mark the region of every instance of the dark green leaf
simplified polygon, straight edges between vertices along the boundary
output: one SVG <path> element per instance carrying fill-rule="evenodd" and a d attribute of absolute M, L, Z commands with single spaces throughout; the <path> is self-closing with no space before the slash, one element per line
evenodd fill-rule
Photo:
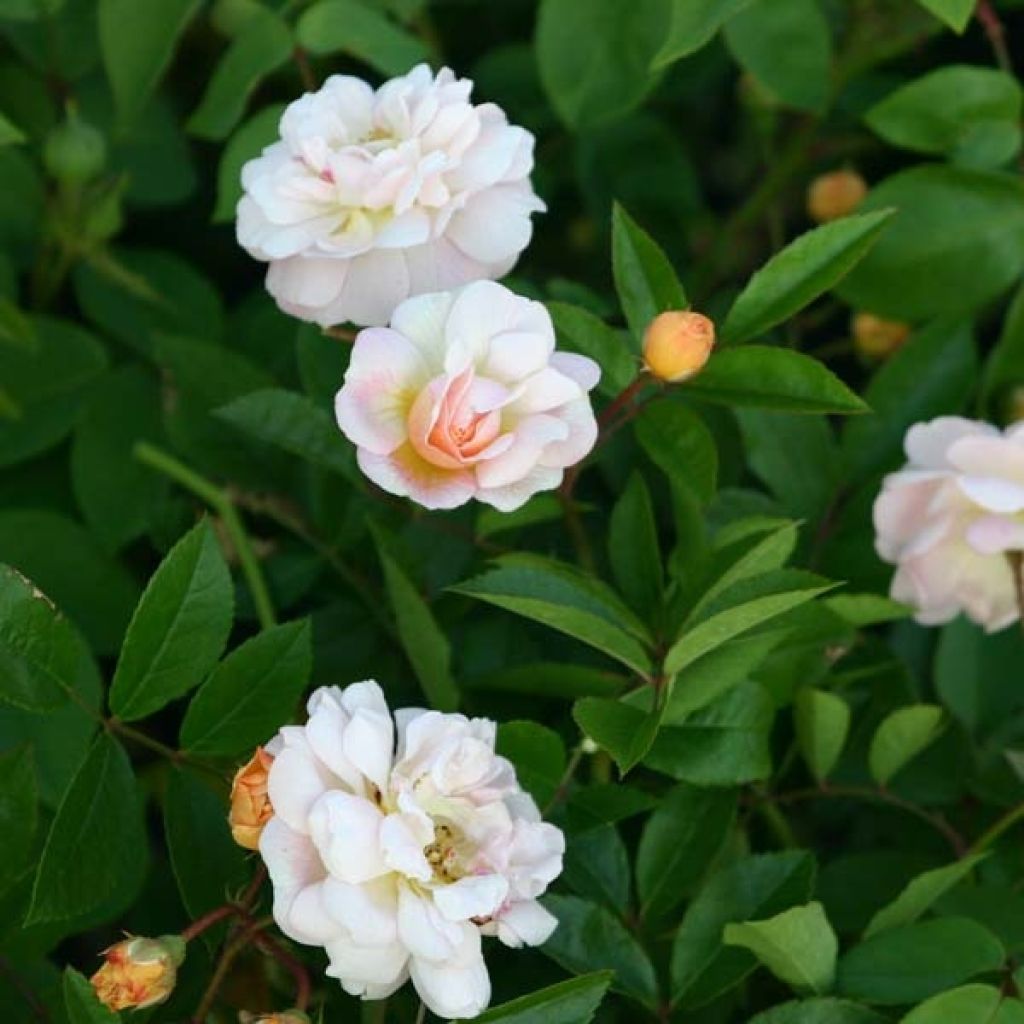
<path fill-rule="evenodd" d="M 629 902 L 630 880 L 629 855 L 618 830 L 613 825 L 603 825 L 568 837 L 562 879 L 581 896 L 603 903 L 620 914 L 625 914 Z"/>
<path fill-rule="evenodd" d="M 897 772 L 937 739 L 943 725 L 944 714 L 942 707 L 926 704 L 919 704 L 894 710 L 880 723 L 871 741 L 869 753 L 869 765 L 872 777 L 881 785 L 886 785 Z"/>
<path fill-rule="evenodd" d="M 655 519 L 650 494 L 640 473 L 634 473 L 621 496 L 612 509 L 608 535 L 609 559 L 618 589 L 637 612 L 648 617 L 659 607 L 664 579 Z"/>
<path fill-rule="evenodd" d="M 636 437 L 647 454 L 672 481 L 703 502 L 710 500 L 714 493 L 718 469 L 718 457 L 714 438 L 701 417 L 677 401 L 667 400 L 652 403 L 646 406 L 635 421 Z"/>
<path fill-rule="evenodd" d="M 589 738 L 612 756 L 623 775 L 635 766 L 648 752 L 658 731 L 660 715 L 656 710 L 646 712 L 617 700 L 593 697 L 586 697 L 576 702 L 573 709 L 573 715 L 578 725 Z"/>
<path fill-rule="evenodd" d="M 553 730 L 532 721 L 513 721 L 500 724 L 498 729 L 496 750 L 514 764 L 519 784 L 530 793 L 540 807 L 545 807 L 554 796 L 564 775 L 567 761 L 565 748 L 560 737 Z"/>
<path fill-rule="evenodd" d="M 234 219 L 238 200 L 242 197 L 241 169 L 247 161 L 260 155 L 263 149 L 278 138 L 278 126 L 285 107 L 281 104 L 275 104 L 261 110 L 239 126 L 225 145 L 220 157 L 217 176 L 217 196 L 214 210 L 211 218 L 214 223 L 227 223 Z"/>
<path fill-rule="evenodd" d="M 856 1003 L 838 999 L 824 997 L 786 1003 L 759 1014 L 751 1019 L 747 1024 L 885 1024 L 886 1019 L 866 1007 Z"/>
<path fill-rule="evenodd" d="M 613 397 L 629 385 L 636 376 L 639 366 L 638 354 L 630 345 L 626 335 L 610 327 L 602 320 L 587 310 L 562 302 L 548 302 L 547 307 L 562 343 L 559 347 L 585 355 L 595 360 L 602 369 L 602 376 L 597 388 L 599 392 Z"/>
<path fill-rule="evenodd" d="M 671 0 L 671 16 L 666 38 L 662 47 L 655 56 L 653 63 L 655 67 L 661 67 L 690 54 L 704 46 L 728 19 L 747 5 L 752 0 Z"/>
<path fill-rule="evenodd" d="M 976 6 L 976 0 L 918 0 L 919 3 L 956 32 L 961 34 L 965 29 Z"/>
<path fill-rule="evenodd" d="M 71 967 L 67 967 L 64 972 L 63 987 L 65 1006 L 70 1024 L 117 1024 L 120 1018 L 118 1014 L 108 1009 L 99 999 L 89 980 Z"/>
<path fill-rule="evenodd" d="M 0 754 L 0 832 L 4 837 L 4 852 L 0 864 L 0 893 L 4 893 L 27 865 L 34 844 L 37 821 L 37 787 L 31 748 L 25 745 Z"/>
<path fill-rule="evenodd" d="M 230 574 L 211 528 L 205 520 L 183 537 L 162 561 L 146 588 L 129 625 L 110 690 L 110 706 L 113 713 L 126 721 L 145 717 L 199 684 L 219 657 L 231 627 L 233 608 L 233 592 Z"/>
<path fill-rule="evenodd" d="M 476 1018 L 479 1024 L 491 1024 L 496 1021 L 505 1024 L 589 1024 L 612 981 L 613 972 L 596 972 L 553 985 L 492 1008 Z"/>

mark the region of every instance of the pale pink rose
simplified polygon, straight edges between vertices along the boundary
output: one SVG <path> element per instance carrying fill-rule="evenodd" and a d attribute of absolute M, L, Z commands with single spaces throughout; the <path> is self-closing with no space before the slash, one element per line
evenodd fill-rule
<path fill-rule="evenodd" d="M 273 915 L 282 931 L 297 942 L 325 947 L 330 963 L 326 974 L 338 979 L 347 992 L 368 999 L 385 998 L 410 978 L 423 1002 L 442 1019 L 478 1016 L 490 1001 L 490 982 L 482 954 L 482 937 L 492 935 L 508 946 L 540 945 L 551 935 L 558 922 L 536 899 L 561 872 L 565 842 L 560 829 L 541 821 L 535 802 L 519 788 L 513 766 L 494 752 L 496 729 L 494 722 L 415 708 L 390 712 L 380 687 L 370 680 L 344 688 L 323 687 L 310 696 L 306 726 L 283 728 L 267 747 L 274 756 L 267 781 L 274 814 L 261 833 L 260 849 L 274 888 Z"/>
<path fill-rule="evenodd" d="M 911 427 L 905 438 L 908 466 L 887 477 L 874 507 L 877 552 L 898 567 L 892 582 L 891 596 L 916 608 L 918 622 L 929 625 L 947 622 L 961 612 L 990 632 L 1004 628 L 1019 617 L 1014 577 L 1007 553 L 1024 551 L 1024 426 L 1017 425 L 1002 432 L 991 425 L 956 417 L 943 417 Z"/>
<path fill-rule="evenodd" d="M 375 89 L 356 77 L 332 76 L 318 92 L 306 94 L 286 108 L 280 123 L 280 138 L 242 168 L 243 197 L 237 208 L 237 240 L 253 257 L 270 263 L 266 286 L 285 312 L 326 326 L 347 322 L 363 325 L 385 325 L 398 303 L 412 295 L 452 288 L 474 280 L 499 278 L 509 271 L 531 238 L 531 214 L 545 208 L 531 186 L 534 138 L 526 129 L 510 125 L 497 105 L 470 103 L 472 83 L 443 68 L 435 77 L 425 63 Z"/>
<path fill-rule="evenodd" d="M 521 506 L 533 493 L 558 487 L 565 469 L 585 457 L 596 441 L 597 429 L 588 394 L 601 377 L 597 363 L 580 355 L 556 352 L 553 325 L 544 306 L 491 282 L 477 282 L 459 290 L 415 297 L 399 305 L 388 328 L 366 328 L 356 338 L 344 384 L 336 399 L 336 417 L 343 432 L 357 447 L 358 466 L 379 487 L 433 509 L 457 507 L 474 498 L 507 512 Z"/>

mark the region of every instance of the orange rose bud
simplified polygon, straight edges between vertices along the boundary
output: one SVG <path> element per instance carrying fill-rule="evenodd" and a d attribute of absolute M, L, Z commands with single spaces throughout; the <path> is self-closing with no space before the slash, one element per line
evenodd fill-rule
<path fill-rule="evenodd" d="M 910 326 L 902 322 L 886 320 L 869 312 L 858 312 L 853 317 L 851 327 L 855 348 L 860 355 L 870 360 L 878 360 L 885 359 L 898 349 L 907 339 L 911 332 Z"/>
<path fill-rule="evenodd" d="M 643 357 L 646 369 L 655 377 L 665 382 L 676 383 L 691 378 L 703 368 L 711 354 L 715 341 L 715 324 L 707 317 L 699 313 L 688 311 L 667 311 L 656 316 L 648 326 L 644 336 Z"/>
<path fill-rule="evenodd" d="M 820 224 L 843 217 L 853 212 L 867 194 L 868 188 L 862 176 L 855 171 L 843 169 L 821 175 L 812 182 L 807 192 L 807 211 L 812 220 Z"/>
<path fill-rule="evenodd" d="M 257 850 L 262 830 L 273 814 L 273 810 L 268 794 L 268 773 L 274 758 L 259 746 L 250 761 L 240 768 L 233 779 L 229 820 L 232 836 L 237 844 L 249 850 Z"/>
<path fill-rule="evenodd" d="M 131 936 L 104 951 L 105 962 L 90 980 L 99 1000 L 107 1007 L 115 1011 L 144 1008 L 164 1002 L 171 994 L 175 985 L 177 969 L 184 960 L 185 944 L 179 935 L 168 935 L 155 939 Z"/>

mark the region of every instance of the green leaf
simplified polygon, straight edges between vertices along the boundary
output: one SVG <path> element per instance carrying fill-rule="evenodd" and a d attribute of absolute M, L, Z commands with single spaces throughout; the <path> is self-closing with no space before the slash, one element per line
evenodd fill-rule
<path fill-rule="evenodd" d="M 481 1024 L 491 1024 L 497 1022 L 504 1024 L 589 1024 L 602 1000 L 613 978 L 613 972 L 603 971 L 588 974 L 553 985 L 491 1008 L 475 1019 Z"/>
<path fill-rule="evenodd" d="M 645 648 L 650 639 L 646 628 L 612 591 L 599 581 L 563 563 L 530 554 L 513 554 L 498 558 L 489 570 L 452 588 L 455 592 L 479 599 L 554 628 L 598 649 L 644 676 L 650 671 L 650 660 Z"/>
<path fill-rule="evenodd" d="M 201 755 L 240 755 L 266 740 L 281 726 L 288 721 L 309 681 L 312 665 L 311 630 L 307 618 L 269 628 L 240 645 L 219 664 L 192 699 L 181 728 L 180 743 L 182 748 Z"/>
<path fill-rule="evenodd" d="M 102 346 L 91 334 L 67 322 L 47 317 L 34 317 L 32 321 L 37 342 L 33 347 L 0 345 L 0 381 L 19 411 L 16 419 L 0 418 L 0 467 L 23 461 L 56 445 L 72 428 L 93 385 L 108 363 Z"/>
<path fill-rule="evenodd" d="M 728 641 L 810 600 L 832 587 L 815 575 L 794 570 L 778 570 L 752 579 L 744 580 L 728 588 L 700 612 L 697 619 L 686 624 L 680 636 L 669 649 L 665 659 L 665 672 L 675 675 L 698 658 Z"/>
<path fill-rule="evenodd" d="M 389 598 L 395 614 L 401 644 L 432 707 L 441 711 L 454 711 L 460 703 L 460 694 L 451 674 L 450 661 L 451 654 L 449 642 L 438 624 L 429 606 L 398 564 L 386 552 L 378 540 L 378 548 Z"/>
<path fill-rule="evenodd" d="M 664 6 L 661 0 L 638 0 L 627 7 L 617 0 L 589 0 L 585 6 L 573 0 L 542 0 L 538 14 L 535 43 L 540 79 L 558 116 L 574 130 L 584 130 L 621 116 L 639 104 L 655 86 L 658 78 L 650 69 L 651 58 L 660 45 L 664 28 Z"/>
<path fill-rule="evenodd" d="M 730 789 L 700 789 L 682 782 L 669 791 L 645 825 L 638 847 L 636 865 L 637 887 L 643 913 L 663 917 L 687 897 L 702 879 L 725 842 L 733 826 L 736 807 L 736 792 Z"/>
<path fill-rule="evenodd" d="M 609 525 L 608 542 L 609 560 L 617 586 L 630 605 L 642 616 L 649 617 L 659 608 L 664 583 L 662 562 L 651 498 L 643 477 L 635 471 L 621 496 L 612 508 Z"/>
<path fill-rule="evenodd" d="M 376 10 L 357 0 L 320 0 L 304 11 L 296 25 L 296 38 L 299 44 L 314 55 L 344 53 L 360 60 L 387 76 L 396 76 L 406 73 L 415 65 L 428 59 L 429 53 L 423 42 Z"/>
<path fill-rule="evenodd" d="M 71 967 L 66 967 L 63 976 L 63 990 L 65 1006 L 70 1024 L 116 1024 L 120 1019 L 118 1014 L 110 1010 L 101 1003 L 93 987 L 88 979 Z"/>
<path fill-rule="evenodd" d="M 528 791 L 540 807 L 546 806 L 556 793 L 566 770 L 567 759 L 564 745 L 558 734 L 547 727 L 531 721 L 502 722 L 498 728 L 496 748 L 499 754 L 509 759 L 515 767 L 518 780 L 521 786 Z"/>
<path fill-rule="evenodd" d="M 918 0 L 918 3 L 940 20 L 959 34 L 964 32 L 976 5 L 976 0 Z"/>
<path fill-rule="evenodd" d="M 0 754 L 0 832 L 4 837 L 4 854 L 0 862 L 0 894 L 4 893 L 27 866 L 34 844 L 37 822 L 37 786 L 31 747 L 24 745 Z"/>
<path fill-rule="evenodd" d="M 162 434 L 160 411 L 161 396 L 157 380 L 139 366 L 117 369 L 97 385 L 74 432 L 70 464 L 75 497 L 91 530 L 108 550 L 117 550 L 149 529 L 168 490 L 166 480 L 140 464 L 133 454 L 134 445 L 141 440 L 158 441 Z"/>
<path fill-rule="evenodd" d="M 612 825 L 604 825 L 568 836 L 561 879 L 580 896 L 602 903 L 621 915 L 627 912 L 630 895 L 630 875 L 629 854 L 617 829 Z"/>
<path fill-rule="evenodd" d="M 840 994 L 882 1005 L 894 1005 L 914 1003 L 959 984 L 978 974 L 998 969 L 1003 963 L 1005 953 L 999 941 L 986 929 L 970 919 L 947 917 L 913 924 L 879 933 L 849 950 L 840 960 L 837 985 Z"/>
<path fill-rule="evenodd" d="M 994 405 L 997 409 L 999 399 L 1012 398 L 1012 388 L 1024 383 L 1024 285 L 1016 293 L 1005 314 L 998 340 L 989 353 L 985 363 L 982 384 L 983 400 L 990 411 Z"/>
<path fill-rule="evenodd" d="M 580 727 L 589 738 L 612 756 L 623 776 L 647 755 L 657 733 L 661 715 L 655 710 L 646 712 L 617 700 L 594 697 L 586 697 L 577 701 L 573 709 L 573 716 Z"/>
<path fill-rule="evenodd" d="M 217 409 L 214 415 L 245 433 L 319 466 L 341 474 L 353 480 L 358 480 L 352 447 L 346 443 L 330 414 L 303 395 L 282 389 L 271 388 L 250 392 Z"/>
<path fill-rule="evenodd" d="M 129 890 L 144 873 L 148 848 L 140 802 L 129 760 L 121 746 L 106 732 L 100 732 L 64 796 L 49 831 L 36 875 L 25 925 L 71 919 L 100 908 L 120 891 Z"/>
<path fill-rule="evenodd" d="M 785 1003 L 757 1015 L 749 1020 L 748 1024 L 885 1024 L 886 1019 L 864 1006 L 844 1000 L 824 997 Z"/>
<path fill-rule="evenodd" d="M 591 696 L 617 696 L 627 687 L 627 677 L 605 669 L 568 663 L 543 661 L 528 662 L 481 673 L 477 676 L 466 676 L 461 682 L 465 688 L 488 691 L 519 693 L 552 699 Z"/>
<path fill-rule="evenodd" d="M 881 470 L 895 468 L 904 461 L 902 446 L 906 430 L 914 423 L 932 419 L 938 415 L 960 411 L 972 389 L 977 369 L 977 356 L 969 324 L 962 322 L 938 321 L 917 332 L 872 378 L 863 395 L 874 414 L 846 422 L 841 440 L 844 460 L 853 479 L 859 481 Z"/>
<path fill-rule="evenodd" d="M 129 125 L 141 113 L 171 60 L 177 40 L 199 6 L 199 0 L 162 0 L 158 3 L 139 3 L 135 0 L 98 0 L 97 15 L 100 46 L 107 75 L 122 124 Z"/>
<path fill-rule="evenodd" d="M 124 567 L 101 549 L 93 535 L 76 522 L 48 510 L 15 508 L 0 512 L 0 560 L 8 563 L 32 580 L 37 587 L 48 595 L 67 617 L 81 629 L 95 651 L 101 655 L 117 652 L 139 592 L 137 583 Z"/>
<path fill-rule="evenodd" d="M 246 852 L 233 841 L 228 824 L 226 794 L 215 793 L 197 774 L 182 768 L 176 768 L 170 772 L 164 797 L 164 830 L 172 869 L 185 911 L 194 919 L 221 905 L 231 893 L 239 891 L 247 876 Z"/>
<path fill-rule="evenodd" d="M 630 384 L 636 376 L 639 366 L 638 354 L 631 347 L 625 334 L 610 327 L 602 320 L 585 309 L 562 302 L 547 302 L 547 307 L 560 340 L 559 348 L 585 355 L 595 360 L 601 368 L 602 375 L 596 390 L 612 398 Z"/>
<path fill-rule="evenodd" d="M 666 400 L 648 404 L 636 418 L 634 428 L 637 439 L 648 456 L 677 485 L 703 502 L 709 501 L 715 493 L 718 468 L 718 455 L 714 437 L 701 417 L 678 401 Z"/>
<path fill-rule="evenodd" d="M 1009 999 L 993 985 L 972 984 L 944 992 L 932 997 L 919 1005 L 902 1018 L 900 1024 L 1020 1024 L 1024 1019 L 1024 1006 L 1017 999 Z"/>
<path fill-rule="evenodd" d="M 973 313 L 1017 282 L 1024 267 L 1024 184 L 1019 177 L 945 165 L 922 165 L 896 173 L 874 188 L 859 209 L 866 211 L 895 208 L 899 213 L 876 246 L 836 290 L 849 304 L 885 317 L 911 321 Z"/>
<path fill-rule="evenodd" d="M 687 393 L 707 401 L 733 406 L 760 408 L 786 412 L 853 414 L 867 412 L 868 406 L 822 363 L 813 358 L 789 349 L 757 345 L 746 345 L 738 348 L 723 348 L 715 352 L 700 374 L 686 384 Z"/>
<path fill-rule="evenodd" d="M 0 114 L 0 147 L 23 142 L 26 138 L 23 132 L 3 114 Z"/>
<path fill-rule="evenodd" d="M 218 164 L 216 203 L 211 219 L 213 223 L 228 223 L 235 219 L 237 204 L 242 195 L 241 170 L 246 162 L 260 155 L 261 151 L 279 138 L 279 125 L 285 104 L 274 104 L 261 110 L 245 121 L 236 129 L 224 147 Z"/>
<path fill-rule="evenodd" d="M 217 661 L 229 635 L 233 612 L 233 589 L 230 575 L 210 525 L 205 520 L 190 531 L 168 553 L 149 582 L 131 620 L 110 689 L 110 711 L 125 721 L 143 718 L 195 687 Z"/>
<path fill-rule="evenodd" d="M 827 778 L 838 761 L 848 736 L 851 717 L 850 708 L 844 699 L 836 694 L 811 687 L 803 687 L 797 694 L 794 705 L 794 721 L 798 743 L 803 757 L 815 778 L 821 783 Z"/>
<path fill-rule="evenodd" d="M 612 990 L 626 994 L 649 1008 L 655 1008 L 658 1000 L 657 982 L 653 966 L 641 946 L 616 916 L 602 906 L 571 896 L 549 894 L 542 899 L 543 905 L 558 919 L 559 924 L 552 936 L 540 949 L 573 974 L 609 970 L 614 972 Z"/>
<path fill-rule="evenodd" d="M 880 723 L 871 741 L 868 758 L 871 775 L 879 785 L 886 785 L 897 772 L 937 739 L 944 725 L 944 710 L 936 705 L 919 704 L 894 710 Z"/>
<path fill-rule="evenodd" d="M 876 208 L 874 212 L 849 216 L 815 228 L 796 239 L 775 255 L 751 278 L 731 308 L 721 331 L 724 341 L 736 343 L 750 340 L 789 318 L 836 285 L 865 255 L 877 241 L 893 211 Z"/>
<path fill-rule="evenodd" d="M 924 153 L 943 155 L 957 163 L 980 168 L 997 168 L 1007 163 L 1021 149 L 1021 129 L 1022 91 L 1016 81 L 1004 72 L 988 68 L 952 65 L 929 73 L 895 90 L 865 113 L 865 122 L 877 134 L 892 145 Z"/>
<path fill-rule="evenodd" d="M 731 17 L 746 6 L 751 0 L 671 0 L 671 15 L 667 34 L 663 46 L 654 57 L 653 66 L 659 68 L 688 55 L 703 47 L 727 21 Z"/>
<path fill-rule="evenodd" d="M 580 832 L 601 827 L 606 824 L 613 824 L 657 807 L 658 799 L 652 795 L 619 783 L 600 783 L 576 788 L 569 794 L 566 810 L 566 825 L 569 832 Z"/>
<path fill-rule="evenodd" d="M 835 978 L 838 942 L 820 902 L 812 902 L 803 906 L 792 908 L 766 920 L 726 924 L 723 934 L 725 944 L 747 948 L 778 978 L 795 989 L 823 993 L 830 989 Z"/>
<path fill-rule="evenodd" d="M 755 0 L 730 19 L 723 28 L 727 45 L 742 67 L 785 106 L 817 113 L 823 112 L 827 106 L 831 89 L 832 46 L 829 26 L 817 0 Z"/>
<path fill-rule="evenodd" d="M 615 203 L 612 214 L 612 262 L 615 285 L 626 320 L 634 336 L 641 339 L 649 324 L 658 313 L 669 310 L 682 310 L 688 306 L 686 295 L 668 258 L 660 247 L 630 216 L 623 207 Z"/>
<path fill-rule="evenodd" d="M 913 923 L 939 899 L 973 871 L 988 854 L 983 853 L 965 857 L 944 867 L 925 872 L 917 876 L 903 889 L 895 900 L 884 907 L 873 916 L 864 933 L 864 938 L 869 938 L 881 932 Z"/>
<path fill-rule="evenodd" d="M 843 593 L 826 598 L 823 603 L 829 608 L 846 621 L 857 627 L 865 627 L 904 619 L 912 615 L 912 609 L 904 604 L 876 594 L 849 594 Z"/>
<path fill-rule="evenodd" d="M 651 748 L 644 758 L 645 765 L 679 780 L 700 786 L 723 786 L 744 784 L 768 778 L 772 767 L 770 737 L 775 711 L 774 699 L 765 688 L 753 682 L 741 682 L 713 702 L 673 725 L 667 725 L 663 720 Z"/>
<path fill-rule="evenodd" d="M 72 687 L 79 650 L 73 628 L 60 614 L 47 596 L 17 571 L 5 565 L 0 565 L 0 701 L 29 711 L 40 712 L 51 710 L 64 704 Z"/>
<path fill-rule="evenodd" d="M 284 64 L 291 56 L 293 45 L 292 35 L 287 23 L 268 9 L 260 9 L 259 14 L 249 19 L 221 59 L 208 83 L 200 104 L 185 124 L 189 132 L 204 139 L 219 141 L 227 137 L 243 115 L 249 96 L 262 79 Z"/>
<path fill-rule="evenodd" d="M 701 889 L 687 910 L 673 943 L 670 974 L 672 1001 L 688 1008 L 696 1008 L 712 1000 L 739 983 L 757 964 L 751 953 L 737 947 L 726 947 L 722 941 L 723 929 L 727 924 L 774 915 L 809 898 L 813 889 L 815 866 L 813 857 L 805 851 L 786 851 L 745 857 L 717 871 Z"/>

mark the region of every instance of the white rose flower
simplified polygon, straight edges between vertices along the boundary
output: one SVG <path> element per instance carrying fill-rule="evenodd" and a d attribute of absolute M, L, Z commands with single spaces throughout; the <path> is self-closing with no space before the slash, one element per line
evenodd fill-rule
<path fill-rule="evenodd" d="M 318 92 L 306 94 L 286 108 L 280 123 L 280 138 L 242 168 L 244 195 L 237 208 L 238 242 L 256 259 L 270 262 L 266 286 L 284 312 L 327 326 L 349 321 L 361 325 L 384 325 L 397 305 L 409 296 L 458 286 L 473 280 L 499 278 L 510 270 L 531 238 L 531 213 L 545 209 L 531 186 L 534 138 L 526 129 L 511 125 L 497 105 L 470 103 L 472 83 L 443 68 L 435 77 L 425 63 L 375 89 L 359 78 L 332 75 Z"/>
<path fill-rule="evenodd" d="M 330 963 L 327 971 L 351 994 L 370 999 L 386 998 L 410 977 L 421 999 L 438 1017 L 476 1017 L 490 1002 L 490 982 L 481 951 L 481 935 L 493 935 L 509 946 L 542 944 L 558 923 L 536 900 L 561 872 L 565 838 L 557 827 L 542 822 L 534 801 L 519 789 L 512 764 L 494 753 L 496 727 L 492 721 L 417 709 L 400 710 L 392 717 L 378 683 L 368 681 L 342 688 L 320 688 L 310 697 L 305 727 L 284 727 L 267 748 L 274 756 L 267 783 L 274 813 L 260 836 L 260 850 L 274 887 L 274 918 L 283 932 L 297 942 L 325 947 Z"/>
<path fill-rule="evenodd" d="M 524 298 L 493 282 L 476 282 L 460 290 L 415 297 L 399 305 L 388 328 L 369 328 L 359 333 L 335 408 L 340 429 L 356 445 L 359 468 L 381 488 L 432 509 L 454 508 L 474 498 L 507 512 L 517 508 L 536 492 L 558 487 L 565 468 L 581 460 L 592 448 L 599 433 L 588 395 L 600 378 L 599 365 L 585 356 L 555 351 L 555 334 L 549 314 L 541 303 Z"/>
<path fill-rule="evenodd" d="M 877 551 L 882 558 L 898 566 L 891 585 L 891 596 L 915 607 L 917 621 L 927 625 L 945 623 L 961 612 L 990 632 L 1004 628 L 1019 617 L 1016 583 L 1008 554 L 1024 551 L 1024 426 L 1014 426 L 1003 432 L 989 424 L 949 416 L 912 426 L 904 439 L 908 466 L 888 476 L 874 506 Z"/>

